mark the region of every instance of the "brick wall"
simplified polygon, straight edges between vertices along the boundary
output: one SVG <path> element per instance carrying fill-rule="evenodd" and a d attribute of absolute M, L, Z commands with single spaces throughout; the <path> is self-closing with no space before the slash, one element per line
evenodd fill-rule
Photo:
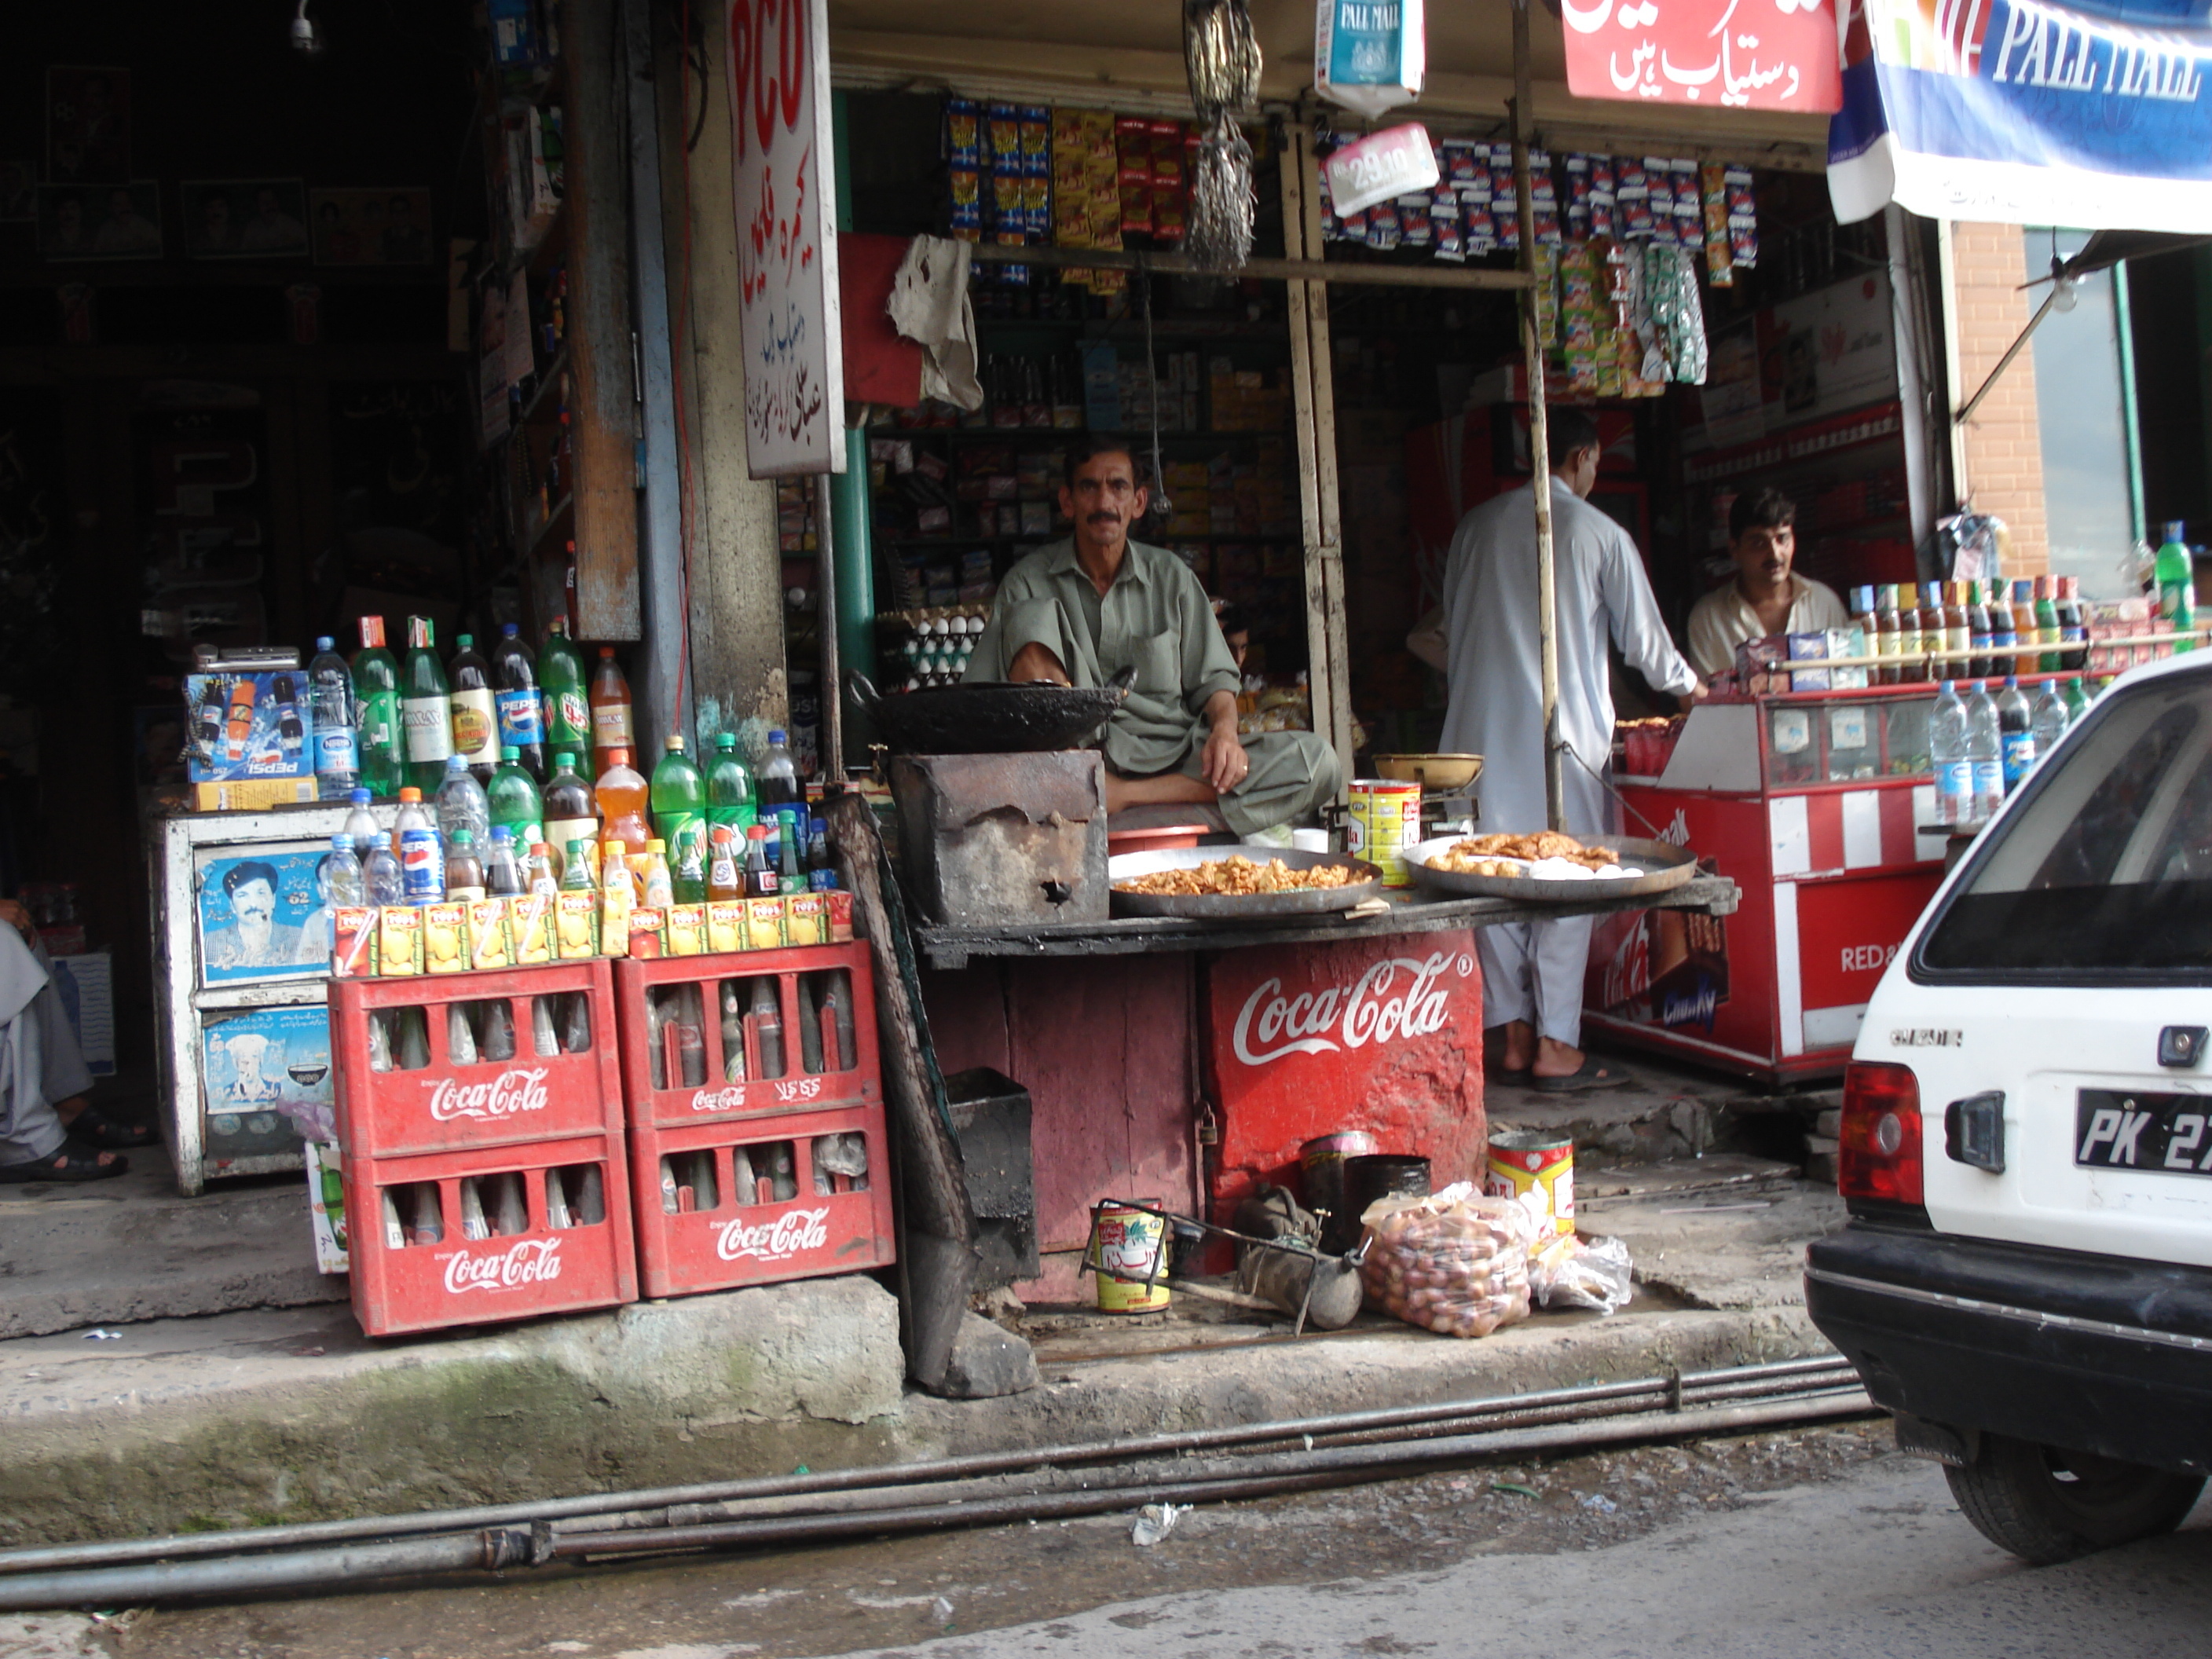
<path fill-rule="evenodd" d="M 1964 429 L 1960 496 L 2004 520 L 2012 535 L 2012 554 L 2007 574 L 2035 574 L 2050 568 L 2033 352 L 2023 351 L 1980 404 Z M 2021 230 L 2017 226 L 1955 222 L 1951 228 L 1951 258 L 1960 404 L 1979 388 L 2033 313 L 2043 290 L 2018 291 L 2026 276 Z"/>

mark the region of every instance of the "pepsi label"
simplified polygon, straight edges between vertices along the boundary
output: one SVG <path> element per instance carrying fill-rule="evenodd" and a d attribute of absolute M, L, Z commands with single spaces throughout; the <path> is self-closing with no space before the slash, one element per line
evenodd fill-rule
<path fill-rule="evenodd" d="M 542 743 L 544 735 L 540 698 L 534 690 L 501 691 L 496 697 L 499 744 L 525 748 Z"/>
<path fill-rule="evenodd" d="M 403 898 L 409 903 L 438 902 L 444 898 L 444 871 L 439 832 L 432 830 L 410 830 L 402 836 L 400 850 Z"/>
<path fill-rule="evenodd" d="M 2007 733 L 2002 739 L 2002 777 L 2008 789 L 2015 786 L 2033 767 L 2035 761 L 2035 748 L 2033 733 Z"/>

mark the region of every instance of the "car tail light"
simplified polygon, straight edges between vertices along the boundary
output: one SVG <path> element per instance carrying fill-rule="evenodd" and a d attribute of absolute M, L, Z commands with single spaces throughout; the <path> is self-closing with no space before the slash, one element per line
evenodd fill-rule
<path fill-rule="evenodd" d="M 1892 1063 L 1852 1063 L 1847 1070 L 1841 1115 L 1838 1164 L 1839 1192 L 1847 1199 L 1863 1199 L 1917 1206 L 1923 1202 L 1923 1130 L 1917 1077 L 1909 1068 Z"/>

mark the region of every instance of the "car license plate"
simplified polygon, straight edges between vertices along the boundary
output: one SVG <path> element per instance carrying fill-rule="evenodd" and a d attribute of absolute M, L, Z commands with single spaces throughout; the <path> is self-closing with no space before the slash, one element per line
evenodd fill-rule
<path fill-rule="evenodd" d="M 2075 1161 L 2077 1166 L 2168 1171 L 2212 1176 L 2212 1099 L 2203 1096 L 2083 1090 L 2078 1091 Z"/>

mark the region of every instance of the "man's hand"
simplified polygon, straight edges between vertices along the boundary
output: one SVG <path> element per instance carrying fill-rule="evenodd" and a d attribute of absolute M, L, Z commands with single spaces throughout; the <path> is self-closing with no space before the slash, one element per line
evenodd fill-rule
<path fill-rule="evenodd" d="M 37 937 L 35 925 L 27 908 L 17 901 L 0 899 L 0 921 L 15 927 L 28 944 L 35 944 Z"/>
<path fill-rule="evenodd" d="M 1011 683 L 1022 684 L 1042 681 L 1065 687 L 1072 684 L 1064 666 L 1054 653 L 1040 643 L 1032 641 L 1018 653 L 1009 668 L 1008 678 Z"/>
<path fill-rule="evenodd" d="M 1221 690 L 1208 700 L 1205 711 L 1211 727 L 1201 753 L 1202 777 L 1219 794 L 1228 794 L 1243 785 L 1249 771 L 1249 761 L 1237 737 L 1235 700 L 1231 694 Z"/>
<path fill-rule="evenodd" d="M 1710 695 L 1710 684 L 1701 678 L 1694 680 L 1692 688 L 1688 693 L 1679 696 L 1676 700 L 1680 709 L 1684 713 L 1690 712 L 1698 702 L 1704 700 Z"/>

